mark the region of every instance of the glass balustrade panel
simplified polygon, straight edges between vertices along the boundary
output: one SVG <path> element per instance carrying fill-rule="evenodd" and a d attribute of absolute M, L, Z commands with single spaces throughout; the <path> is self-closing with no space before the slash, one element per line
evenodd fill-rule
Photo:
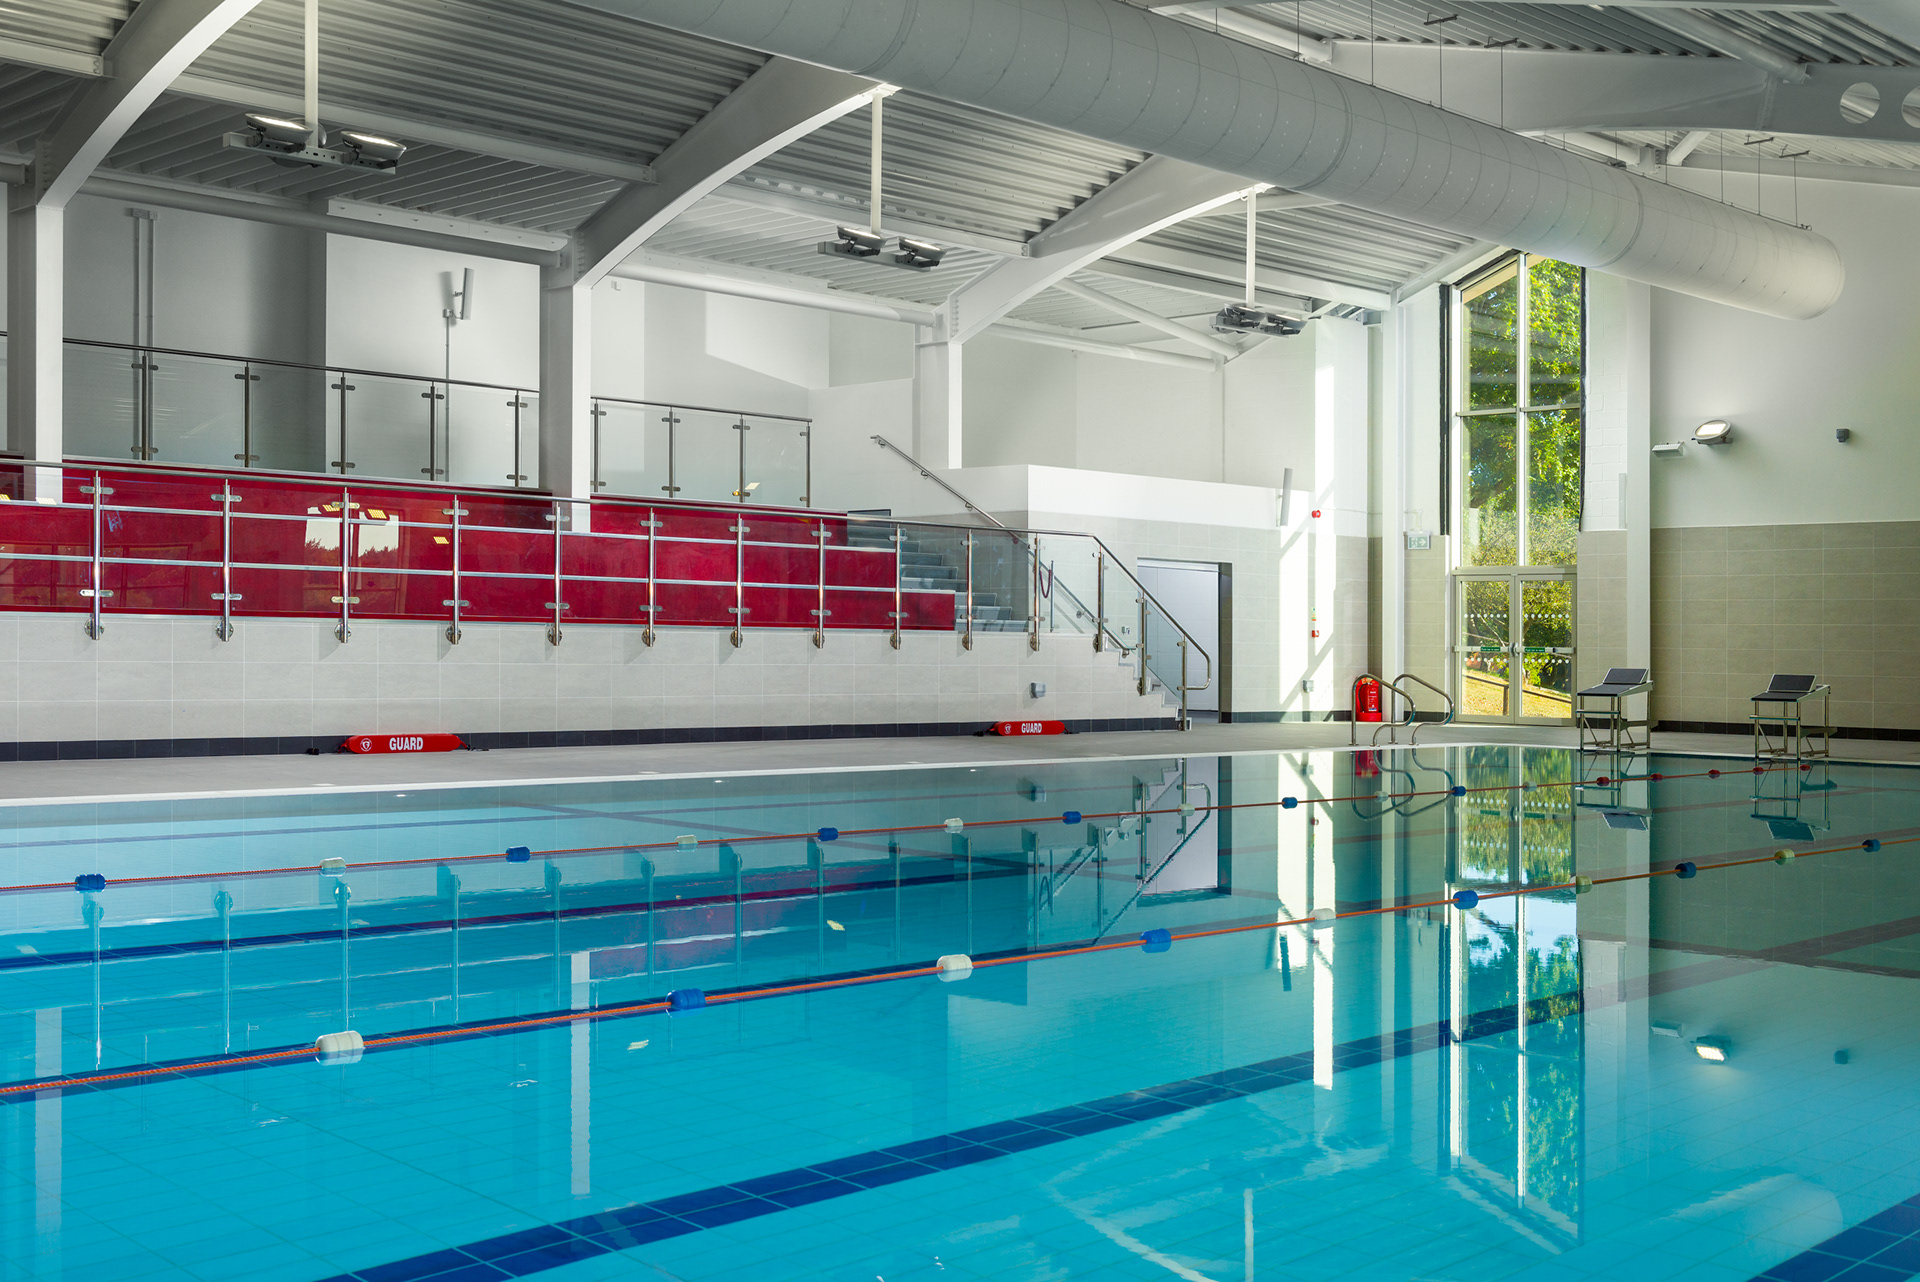
<path fill-rule="evenodd" d="M 443 386 L 448 398 L 441 404 L 439 449 L 436 464 L 441 474 L 437 479 L 461 485 L 497 487 L 512 484 L 516 469 L 515 415 L 527 412 L 517 407 L 515 391 L 501 387 L 454 384 Z"/>
<path fill-rule="evenodd" d="M 669 418 L 672 412 L 665 407 L 620 401 L 596 401 L 598 494 L 654 499 L 670 496 Z"/>
<path fill-rule="evenodd" d="M 1041 536 L 1041 562 L 1038 589 L 1043 631 L 1093 636 L 1100 608 L 1098 588 L 1098 548 L 1091 539 L 1061 536 Z"/>
<path fill-rule="evenodd" d="M 1026 543 L 1011 533 L 993 529 L 980 529 L 974 533 L 972 559 L 973 583 L 972 608 L 974 631 L 1025 631 L 1028 626 L 1031 597 L 1031 565 Z"/>
<path fill-rule="evenodd" d="M 8 338 L 5 334 L 0 334 L 0 434 L 3 434 L 7 420 Z"/>
<path fill-rule="evenodd" d="M 388 478 L 413 481 L 425 479 L 429 469 L 429 430 L 444 403 L 444 386 L 424 381 L 355 373 L 343 377 L 347 389 L 334 418 L 343 453 L 333 456 L 347 464 L 347 475 L 357 478 Z"/>
<path fill-rule="evenodd" d="M 902 610 L 907 616 L 905 627 L 947 626 L 950 610 L 952 627 L 965 631 L 967 580 L 967 532 L 943 526 L 905 524 L 900 528 L 904 537 L 901 554 Z"/>
<path fill-rule="evenodd" d="M 257 364 L 248 367 L 252 377 L 248 423 L 251 460 L 234 460 L 255 468 L 312 473 L 327 473 L 328 450 L 327 429 L 329 398 L 327 370 L 304 367 Z"/>
<path fill-rule="evenodd" d="M 741 416 L 708 411 L 678 409 L 674 411 L 674 472 L 679 500 L 728 503 L 740 502 Z"/>
<path fill-rule="evenodd" d="M 63 382 L 66 452 L 70 455 L 121 460 L 143 458 L 145 453 L 143 434 L 144 406 L 143 355 L 126 349 L 67 344 L 63 358 Z"/>
<path fill-rule="evenodd" d="M 539 440 L 539 395 L 523 389 L 518 395 L 520 405 L 517 431 L 518 449 L 516 455 L 517 467 L 510 482 L 517 488 L 538 488 L 542 485 L 541 476 Z"/>
<path fill-rule="evenodd" d="M 790 507 L 807 506 L 809 502 L 808 448 L 810 424 L 801 421 L 746 416 L 744 420 L 745 500 L 755 503 Z"/>
<path fill-rule="evenodd" d="M 150 359 L 151 430 L 150 457 L 154 461 L 173 464 L 232 468 L 244 449 L 250 384 L 246 363 L 216 358 L 155 353 Z"/>

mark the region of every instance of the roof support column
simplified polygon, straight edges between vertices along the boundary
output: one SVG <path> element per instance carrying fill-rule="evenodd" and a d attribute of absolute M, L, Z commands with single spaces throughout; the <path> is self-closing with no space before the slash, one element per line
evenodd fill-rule
<path fill-rule="evenodd" d="M 947 336 L 944 324 L 916 330 L 915 350 L 913 449 L 914 458 L 931 468 L 957 469 L 963 466 L 962 405 L 963 343 Z"/>
<path fill-rule="evenodd" d="M 62 456 L 63 396 L 62 392 L 64 228 L 64 209 L 33 203 L 30 189 L 15 187 L 8 216 L 7 241 L 8 321 L 7 444 L 9 451 L 30 459 L 58 462 Z M 57 502 L 57 490 L 49 499 Z"/>

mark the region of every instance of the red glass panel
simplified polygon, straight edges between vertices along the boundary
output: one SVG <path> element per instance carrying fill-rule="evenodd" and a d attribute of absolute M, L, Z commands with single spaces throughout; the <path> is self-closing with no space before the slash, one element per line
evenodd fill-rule
<path fill-rule="evenodd" d="M 338 616 L 341 606 L 332 599 L 341 595 L 342 585 L 339 573 L 297 568 L 235 568 L 231 574 L 232 590 L 241 595 L 241 600 L 233 604 L 234 613 L 252 616 Z"/>
<path fill-rule="evenodd" d="M 821 522 L 808 518 L 783 514 L 775 514 L 747 509 L 742 512 L 748 529 L 746 537 L 749 543 L 797 545 L 811 548 L 817 545 L 816 531 Z"/>
<path fill-rule="evenodd" d="M 118 613 L 205 615 L 219 613 L 220 604 L 212 595 L 222 590 L 220 568 L 194 565 L 132 565 L 108 563 L 102 566 L 103 583 L 115 594 L 104 602 L 104 607 Z"/>
<path fill-rule="evenodd" d="M 904 628 L 925 630 L 930 629 L 953 631 L 955 624 L 955 594 L 942 592 L 907 592 L 902 594 L 901 610 L 904 616 L 900 625 Z"/>
<path fill-rule="evenodd" d="M 566 575 L 645 579 L 648 573 L 648 543 L 640 539 L 570 535 L 563 538 L 563 564 Z"/>
<path fill-rule="evenodd" d="M 592 524 L 594 533 L 609 533 L 647 535 L 650 531 L 649 520 L 653 518 L 650 506 L 634 504 L 619 504 L 597 501 L 592 508 Z"/>
<path fill-rule="evenodd" d="M 211 496 L 221 492 L 222 478 L 218 476 L 181 476 L 176 474 L 123 472 L 101 473 L 103 486 L 113 492 L 104 496 L 105 507 L 114 508 L 159 508 L 218 514 L 222 504 Z M 92 496 L 78 495 L 80 502 L 90 502 Z"/>
<path fill-rule="evenodd" d="M 502 495 L 484 495 L 462 494 L 461 506 L 468 514 L 462 518 L 462 526 L 484 526 L 544 532 L 550 531 L 554 523 L 546 518 L 555 515 L 555 505 L 550 498 L 525 498 Z"/>
<path fill-rule="evenodd" d="M 552 574 L 554 566 L 554 537 L 549 526 L 536 531 L 474 530 L 463 528 L 460 534 L 460 552 L 462 572 L 528 574 Z"/>
<path fill-rule="evenodd" d="M 821 571 L 819 550 L 813 547 L 759 547 L 749 544 L 744 550 L 744 577 L 747 582 L 793 584 L 818 584 Z"/>
<path fill-rule="evenodd" d="M 331 515 L 337 515 L 343 488 L 351 488 L 351 482 L 316 481 L 309 483 L 278 480 L 261 480 L 242 474 L 228 478 L 232 490 L 242 500 L 234 505 L 236 514 L 243 512 L 256 515 L 321 515 L 331 504 Z M 207 478 L 212 484 L 209 494 L 220 489 L 217 478 Z"/>
<path fill-rule="evenodd" d="M 26 503 L 16 504 L 0 504 L 0 554 L 90 556 L 92 544 L 92 517 L 89 511 L 72 507 Z"/>
<path fill-rule="evenodd" d="M 355 515 L 377 522 L 396 518 L 405 523 L 433 526 L 451 525 L 452 518 L 449 511 L 454 505 L 455 494 L 429 491 L 417 492 L 396 490 L 366 489 L 351 487 L 351 499 L 361 505 Z M 461 508 L 470 510 L 472 505 L 465 496 L 461 496 Z"/>
<path fill-rule="evenodd" d="M 827 583 L 831 585 L 892 588 L 895 578 L 895 557 L 891 548 L 879 550 L 829 548 L 827 556 Z"/>
<path fill-rule="evenodd" d="M 746 617 L 748 625 L 757 627 L 800 626 L 811 628 L 814 624 L 813 610 L 817 608 L 818 594 L 815 588 L 800 586 L 796 587 L 752 587 L 745 589 L 744 598 L 750 612 Z"/>
<path fill-rule="evenodd" d="M 658 578 L 705 583 L 734 584 L 738 563 L 737 552 L 731 541 L 724 544 L 675 542 L 664 538 L 658 542 L 656 573 Z"/>
<path fill-rule="evenodd" d="M 182 515 L 108 510 L 102 513 L 101 530 L 102 554 L 108 558 L 125 558 L 220 562 L 222 541 L 221 519 L 217 511 L 202 515 Z"/>
<path fill-rule="evenodd" d="M 362 519 L 355 522 L 354 563 L 356 567 L 391 569 L 452 570 L 451 527 L 438 530 L 391 521 L 383 522 Z"/>
<path fill-rule="evenodd" d="M 733 527 L 739 524 L 744 516 L 750 517 L 754 515 L 750 510 L 735 511 L 685 507 L 674 505 L 662 505 L 656 508 L 656 519 L 661 523 L 655 532 L 662 538 L 719 540 L 731 543 L 735 538 Z"/>
<path fill-rule="evenodd" d="M 9 610 L 90 609 L 89 599 L 79 596 L 79 590 L 91 584 L 91 567 L 87 562 L 30 560 L 22 558 L 0 557 L 0 599 Z"/>
<path fill-rule="evenodd" d="M 254 514 L 243 515 L 236 509 L 231 530 L 231 557 L 234 562 L 284 566 L 324 567 L 338 564 L 341 524 L 336 513 L 303 518 L 262 518 Z"/>
<path fill-rule="evenodd" d="M 568 580 L 563 583 L 564 599 L 569 606 L 565 618 L 577 622 L 644 624 L 646 617 L 647 589 L 645 584 L 617 583 L 586 580 Z"/>
<path fill-rule="evenodd" d="M 359 602 L 351 607 L 354 615 L 394 618 L 433 618 L 450 617 L 452 609 L 444 603 L 452 597 L 451 575 L 379 573 L 356 570 L 352 577 L 354 594 Z"/>
<path fill-rule="evenodd" d="M 892 629 L 892 621 L 888 614 L 894 609 L 892 592 L 836 590 L 830 587 L 827 592 L 828 626 L 836 628 Z"/>
<path fill-rule="evenodd" d="M 554 600 L 552 580 L 470 577 L 464 570 L 461 579 L 461 596 L 469 602 L 462 617 L 499 621 L 525 621 L 550 620 L 552 613 L 549 603 Z"/>
<path fill-rule="evenodd" d="M 732 585 L 695 585 L 662 583 L 657 588 L 657 599 L 661 608 L 657 616 L 658 623 L 733 627 L 734 616 L 728 609 L 736 603 Z"/>

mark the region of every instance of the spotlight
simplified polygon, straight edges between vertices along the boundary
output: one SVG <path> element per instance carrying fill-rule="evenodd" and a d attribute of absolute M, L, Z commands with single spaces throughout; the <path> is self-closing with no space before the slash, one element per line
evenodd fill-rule
<path fill-rule="evenodd" d="M 343 130 L 339 135 L 355 165 L 377 169 L 393 169 L 407 150 L 407 146 L 400 142 L 378 135 L 355 130 Z"/>
<path fill-rule="evenodd" d="M 838 252 L 860 257 L 876 257 L 885 246 L 888 238 L 876 232 L 844 226 L 836 226 L 836 234 L 839 239 Z"/>
<path fill-rule="evenodd" d="M 1707 1036 L 1695 1039 L 1693 1046 L 1695 1052 L 1698 1057 L 1709 1062 L 1720 1063 L 1726 1062 L 1730 1053 L 1730 1045 L 1726 1038 L 1714 1036 Z"/>
<path fill-rule="evenodd" d="M 307 146 L 312 131 L 304 123 L 263 113 L 247 113 L 244 118 L 254 137 L 252 145 L 269 150 L 285 152 L 301 150 Z"/>
<path fill-rule="evenodd" d="M 903 236 L 898 241 L 901 252 L 894 258 L 897 265 L 921 270 L 926 270 L 940 265 L 946 251 L 943 247 L 921 239 Z"/>
<path fill-rule="evenodd" d="M 1245 304 L 1229 304 L 1213 317 L 1211 327 L 1218 333 L 1246 333 L 1285 336 L 1297 335 L 1303 331 L 1302 324 L 1279 314 Z"/>
<path fill-rule="evenodd" d="M 1698 443 L 1708 445 L 1724 445 L 1730 441 L 1733 429 L 1728 420 L 1718 419 L 1702 423 L 1695 430 L 1693 439 Z"/>

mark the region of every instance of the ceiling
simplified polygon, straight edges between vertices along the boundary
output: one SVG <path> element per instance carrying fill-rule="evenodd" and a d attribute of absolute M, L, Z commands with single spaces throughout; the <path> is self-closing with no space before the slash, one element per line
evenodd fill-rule
<path fill-rule="evenodd" d="M 220 143 L 250 106 L 299 113 L 301 0 L 264 0 L 136 122 L 101 171 L 111 177 L 303 207 L 338 198 L 557 237 L 572 231 L 766 61 L 762 55 L 550 0 L 322 0 L 320 56 L 323 119 L 395 133 L 413 144 L 398 174 L 287 169 Z M 885 225 L 938 239 L 951 249 L 940 270 L 915 274 L 814 252 L 836 221 L 866 221 L 869 116 L 859 111 L 800 139 L 688 209 L 647 245 L 647 252 L 933 306 L 1146 158 L 1138 151 L 903 91 L 885 107 Z M 1491 46 L 1662 59 L 1724 57 L 1639 7 L 1467 0 L 1442 6 L 1405 0 L 1302 0 L 1229 7 L 1261 44 L 1284 46 L 1295 31 L 1339 49 Z M 1258 263 L 1300 307 L 1352 315 L 1472 248 L 1458 236 L 1349 207 L 1332 205 L 1260 214 Z M 130 8 L 129 0 L 0 0 L 0 150 L 23 154 L 93 68 Z M 1201 317 L 1241 292 L 1244 223 L 1237 203 L 1230 214 L 1181 222 L 1089 269 L 1080 279 L 1161 317 Z M 1771 9 L 1711 7 L 1756 0 L 1703 0 L 1712 23 L 1795 61 L 1905 69 L 1920 66 L 1920 50 L 1818 0 Z M 1801 135 L 1768 139 L 1722 132 L 1694 140 L 1688 169 L 1814 164 L 1874 181 L 1920 181 L 1920 129 L 1912 143 Z M 1026 303 L 1014 318 L 1118 341 L 1159 341 L 1160 335 L 1056 290 Z M 1665 149 L 1679 140 L 1673 130 L 1616 132 L 1607 141 Z"/>

